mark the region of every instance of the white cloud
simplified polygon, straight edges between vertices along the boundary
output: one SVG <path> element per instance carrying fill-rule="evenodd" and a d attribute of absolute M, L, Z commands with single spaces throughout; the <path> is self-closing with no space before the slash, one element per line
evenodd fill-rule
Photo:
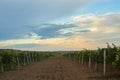
<path fill-rule="evenodd" d="M 97 15 L 91 14 L 82 15 L 73 17 L 71 18 L 74 20 L 69 23 L 75 26 L 71 28 L 62 29 L 58 31 L 62 34 L 69 33 L 81 32 L 83 30 L 88 30 L 92 31 L 89 33 L 119 33 L 120 31 L 120 13 L 108 13 L 110 14 L 106 13 L 108 14 Z"/>
<path fill-rule="evenodd" d="M 37 34 L 33 32 L 30 32 L 30 33 L 24 36 L 24 38 L 33 39 L 40 39 L 42 37 Z"/>
<path fill-rule="evenodd" d="M 108 13 L 110 14 L 96 15 L 90 14 L 79 16 L 77 16 L 73 17 L 73 25 L 74 23 L 77 27 L 76 28 L 80 27 L 79 28 L 81 29 L 84 28 L 88 28 L 93 32 L 108 33 L 120 32 L 120 22 L 119 24 L 120 20 L 120 13 Z"/>
<path fill-rule="evenodd" d="M 80 36 L 85 37 L 82 39 L 87 38 L 88 42 L 92 42 L 90 41 L 92 40 L 95 49 L 95 44 L 97 48 L 98 46 L 103 47 L 107 46 L 106 45 L 106 42 L 113 43 L 117 43 L 115 44 L 120 45 L 119 38 L 120 40 L 120 13 L 106 13 L 108 14 L 103 14 L 99 15 L 89 14 L 83 15 L 72 17 L 73 21 L 69 23 L 75 26 L 71 28 L 62 29 L 58 31 L 62 34 L 72 33 L 73 35 L 77 35 L 78 37 Z M 86 31 L 84 33 L 84 29 L 85 30 L 90 30 L 86 32 Z M 81 47 L 85 45 L 85 44 L 83 41 L 84 45 L 81 46 Z M 79 40 L 78 42 L 82 40 L 77 39 Z M 87 44 L 86 49 L 88 46 Z"/>
<path fill-rule="evenodd" d="M 78 16 L 73 17 L 73 21 L 68 24 L 69 25 L 74 25 L 71 29 L 71 27 L 64 28 L 59 30 L 58 32 L 61 33 L 61 36 L 56 37 L 52 38 L 42 39 L 41 38 L 38 34 L 34 33 L 33 32 L 28 35 L 23 39 L 17 39 L 2 41 L 0 41 L 0 45 L 3 46 L 17 45 L 22 44 L 31 44 L 48 45 L 52 47 L 59 47 L 55 49 L 61 48 L 62 50 L 63 48 L 68 49 L 77 49 L 86 48 L 90 49 L 100 47 L 104 47 L 107 45 L 105 44 L 106 42 L 113 43 L 117 43 L 117 45 L 120 45 L 119 38 L 120 40 L 120 13 L 110 13 L 112 14 L 108 14 L 96 15 L 90 14 L 86 15 Z M 69 36 L 63 36 L 68 33 L 70 33 L 73 35 Z M 90 30 L 86 32 L 85 30 Z M 46 48 L 48 48 L 47 45 Z M 45 49 L 45 46 L 44 47 Z"/>

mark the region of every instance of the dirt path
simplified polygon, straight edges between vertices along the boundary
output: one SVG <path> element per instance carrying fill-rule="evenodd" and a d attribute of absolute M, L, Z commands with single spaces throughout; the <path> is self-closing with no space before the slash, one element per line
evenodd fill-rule
<path fill-rule="evenodd" d="M 81 65 L 75 62 L 61 56 L 55 56 L 57 57 L 53 57 L 46 60 L 44 60 L 40 62 L 35 63 L 24 67 L 22 67 L 22 69 L 12 71 L 8 71 L 3 73 L 0 73 L 0 80 L 97 80 L 93 78 L 88 78 L 91 77 L 98 76 L 98 74 L 94 73 L 93 73 L 88 69 Z M 96 79 L 99 80 L 103 80 L 101 79 Z"/>

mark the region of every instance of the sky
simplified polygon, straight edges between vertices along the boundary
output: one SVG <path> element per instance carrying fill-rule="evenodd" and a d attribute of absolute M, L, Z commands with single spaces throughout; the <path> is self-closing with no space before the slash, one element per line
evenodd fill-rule
<path fill-rule="evenodd" d="M 80 50 L 84 48 L 89 49 L 96 49 L 99 47 L 106 47 L 106 41 L 110 44 L 114 43 L 118 46 L 120 46 L 120 4 L 119 6 L 120 0 L 0 0 L 0 49 L 18 49 L 22 50 L 43 51 L 53 51 L 76 50 Z"/>

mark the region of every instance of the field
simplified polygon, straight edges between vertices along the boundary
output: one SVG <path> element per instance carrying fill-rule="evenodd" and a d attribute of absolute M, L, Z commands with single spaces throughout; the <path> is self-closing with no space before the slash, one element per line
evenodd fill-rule
<path fill-rule="evenodd" d="M 87 67 L 86 65 L 82 65 L 80 64 L 76 61 L 74 61 L 65 57 L 61 55 L 58 55 L 51 57 L 47 59 L 27 65 L 15 70 L 9 71 L 3 72 L 5 73 L 0 73 L 0 80 L 120 80 L 120 77 L 103 77 L 103 75 L 101 73 L 95 72 Z"/>

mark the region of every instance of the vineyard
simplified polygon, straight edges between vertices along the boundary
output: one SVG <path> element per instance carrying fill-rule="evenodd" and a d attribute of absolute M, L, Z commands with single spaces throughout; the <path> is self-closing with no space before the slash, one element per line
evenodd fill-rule
<path fill-rule="evenodd" d="M 2 72 L 6 71 L 21 68 L 19 67 L 23 66 L 36 62 L 40 61 L 49 57 L 52 56 L 52 53 L 48 52 L 50 53 L 46 52 L 42 52 L 28 51 L 22 51 L 18 50 L 4 49 L 5 50 L 1 49 L 0 52 L 0 72 Z"/>
<path fill-rule="evenodd" d="M 90 50 L 84 49 L 80 51 L 66 51 L 60 52 L 62 51 L 54 52 L 48 52 L 30 51 L 26 51 L 7 49 L 1 49 L 0 52 L 0 80 L 120 80 L 120 47 L 117 46 L 113 44 L 111 45 L 107 43 L 107 48 L 99 48 L 96 50 Z"/>
<path fill-rule="evenodd" d="M 112 76 L 120 76 L 120 47 L 118 47 L 115 45 L 113 43 L 111 47 L 107 42 L 107 48 L 99 48 L 96 50 L 90 50 L 84 49 L 81 51 L 69 52 L 71 53 L 64 54 L 64 56 L 68 57 L 70 59 L 77 61 L 82 64 L 88 66 L 88 68 L 92 69 L 94 71 L 100 72 L 100 73 L 104 75 L 102 76 L 106 76 L 106 75 L 110 76 L 114 75 Z"/>

